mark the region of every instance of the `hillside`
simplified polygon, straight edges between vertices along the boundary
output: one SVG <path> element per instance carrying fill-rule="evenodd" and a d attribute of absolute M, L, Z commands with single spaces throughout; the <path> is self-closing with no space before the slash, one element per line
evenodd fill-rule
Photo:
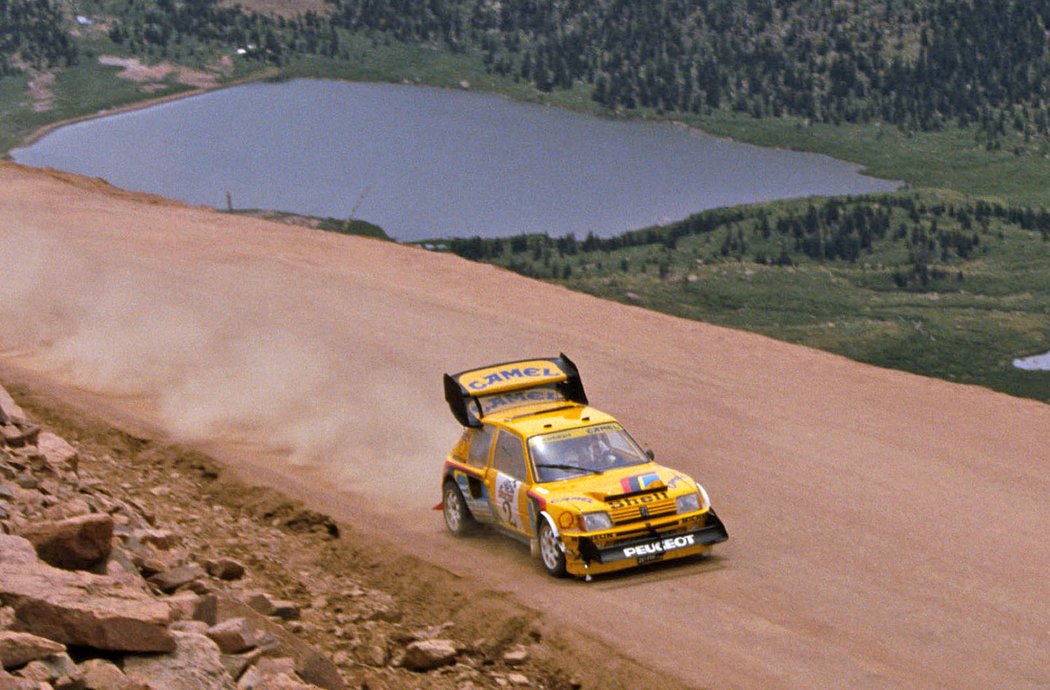
<path fill-rule="evenodd" d="M 1050 214 L 1045 210 L 991 203 L 944 192 L 900 192 L 849 197 L 797 200 L 706 211 L 666 226 L 641 229 L 611 238 L 525 235 L 502 239 L 460 238 L 438 244 L 463 257 L 504 266 L 514 271 L 606 298 L 689 318 L 758 332 L 779 339 L 814 347 L 880 366 L 986 387 L 1050 403 L 1050 372 L 1023 371 L 1012 364 L 1017 358 L 1047 351 L 1050 341 Z"/>
<path fill-rule="evenodd" d="M 12 258 L 0 278 L 0 320 L 20 327 L 1 331 L 4 369 L 141 434 L 175 440 L 207 452 L 245 479 L 276 488 L 349 525 L 389 554 L 405 553 L 445 569 L 465 590 L 489 592 L 536 611 L 540 625 L 613 647 L 657 685 L 732 687 L 1038 686 L 1050 683 L 1044 578 L 1050 559 L 1038 546 L 1050 525 L 1045 438 L 1050 408 L 1037 402 L 874 367 L 759 336 L 607 302 L 446 254 L 236 217 L 115 190 L 96 180 L 0 165 L 0 239 Z M 457 541 L 446 535 L 435 511 L 437 465 L 459 432 L 441 397 L 439 375 L 481 363 L 562 351 L 575 358 L 595 405 L 618 416 L 658 458 L 703 480 L 732 536 L 711 560 L 584 582 L 550 580 L 522 547 L 492 537 Z M 418 574 L 407 559 L 399 562 L 406 581 Z"/>

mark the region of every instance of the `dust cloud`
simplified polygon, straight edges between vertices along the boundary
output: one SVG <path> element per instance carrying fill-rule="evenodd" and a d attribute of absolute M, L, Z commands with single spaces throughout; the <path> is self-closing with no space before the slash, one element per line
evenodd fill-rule
<path fill-rule="evenodd" d="M 5 356 L 29 358 L 77 386 L 102 395 L 143 399 L 158 408 L 163 424 L 176 440 L 193 443 L 222 441 L 259 445 L 288 456 L 297 466 L 323 467 L 324 475 L 366 491 L 387 479 L 391 465 L 433 466 L 434 474 L 408 479 L 429 500 L 439 465 L 456 432 L 442 403 L 438 377 L 425 381 L 399 374 L 390 357 L 357 357 L 355 348 L 373 352 L 369 332 L 354 333 L 355 342 L 333 336 L 339 330 L 324 323 L 360 321 L 367 304 L 325 288 L 323 279 L 298 283 L 274 282 L 278 272 L 256 262 L 202 262 L 202 279 L 192 284 L 162 267 L 139 264 L 116 249 L 110 257 L 89 256 L 29 228 L 2 228 L 7 265 L 0 275 L 0 320 L 19 327 L 0 330 L 0 350 Z"/>

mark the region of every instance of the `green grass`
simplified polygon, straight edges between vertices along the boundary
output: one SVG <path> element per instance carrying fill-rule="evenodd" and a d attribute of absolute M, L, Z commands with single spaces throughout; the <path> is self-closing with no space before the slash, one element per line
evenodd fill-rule
<path fill-rule="evenodd" d="M 57 71 L 52 90 L 54 95 L 53 108 L 43 112 L 33 112 L 25 86 L 29 79 L 22 77 L 0 78 L 0 140 L 0 152 L 6 153 L 20 144 L 39 127 L 95 114 L 101 111 L 186 91 L 190 88 L 170 81 L 158 91 L 146 91 L 137 83 L 117 77 L 120 68 L 100 65 L 96 55 L 106 52 L 116 54 L 121 53 L 107 41 L 95 40 L 90 43 L 79 64 Z"/>
<path fill-rule="evenodd" d="M 360 219 L 343 220 L 327 217 L 308 216 L 282 211 L 274 211 L 259 209 L 235 209 L 227 212 L 237 215 L 243 215 L 257 217 L 272 221 L 295 225 L 315 228 L 326 231 L 344 234 L 357 235 L 389 241 L 393 241 L 381 227 L 372 223 Z"/>
<path fill-rule="evenodd" d="M 820 153 L 861 164 L 866 174 L 878 177 L 903 180 L 917 188 L 951 189 L 976 197 L 996 198 L 1008 203 L 1050 205 L 1050 185 L 1044 184 L 1050 177 L 1049 141 L 1042 144 L 1026 143 L 1019 137 L 1003 150 L 987 150 L 976 142 L 973 130 L 951 127 L 939 132 L 909 133 L 884 125 L 808 125 L 794 118 L 772 119 L 756 119 L 737 114 L 719 113 L 712 116 L 685 120 L 712 133 L 766 146 L 779 146 Z M 1020 156 L 1014 153 L 1015 146 L 1021 151 Z"/>

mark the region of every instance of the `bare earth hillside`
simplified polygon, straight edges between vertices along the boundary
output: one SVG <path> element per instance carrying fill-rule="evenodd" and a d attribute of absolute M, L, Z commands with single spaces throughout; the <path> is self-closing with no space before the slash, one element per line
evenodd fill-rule
<path fill-rule="evenodd" d="M 395 548 L 452 572 L 465 588 L 495 591 L 540 612 L 547 624 L 576 629 L 632 658 L 656 688 L 668 677 L 683 685 L 713 687 L 1044 687 L 1050 684 L 1050 548 L 1050 472 L 1050 406 L 874 367 L 760 337 L 609 303 L 482 265 L 402 246 L 236 217 L 112 189 L 100 181 L 27 169 L 0 163 L 0 322 L 19 326 L 0 330 L 0 368 L 137 432 L 198 446 L 247 478 L 279 489 Z M 593 404 L 615 415 L 664 463 L 686 470 L 704 482 L 731 535 L 713 558 L 584 582 L 550 579 L 522 546 L 489 536 L 460 541 L 447 536 L 437 512 L 439 464 L 459 432 L 443 400 L 439 375 L 474 365 L 563 351 L 578 363 Z"/>

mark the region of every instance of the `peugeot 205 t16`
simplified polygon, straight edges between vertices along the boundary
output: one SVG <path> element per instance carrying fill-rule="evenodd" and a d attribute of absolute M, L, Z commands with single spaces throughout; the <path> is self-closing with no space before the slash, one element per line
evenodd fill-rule
<path fill-rule="evenodd" d="M 652 451 L 644 451 L 613 417 L 589 406 L 577 367 L 563 354 L 558 357 L 525 360 L 487 366 L 444 377 L 445 396 L 453 415 L 466 429 L 444 461 L 441 508 L 449 531 L 460 537 L 483 523 L 529 544 L 551 576 L 592 576 L 654 562 L 703 554 L 729 537 L 703 486 L 685 474 L 655 463 Z"/>

